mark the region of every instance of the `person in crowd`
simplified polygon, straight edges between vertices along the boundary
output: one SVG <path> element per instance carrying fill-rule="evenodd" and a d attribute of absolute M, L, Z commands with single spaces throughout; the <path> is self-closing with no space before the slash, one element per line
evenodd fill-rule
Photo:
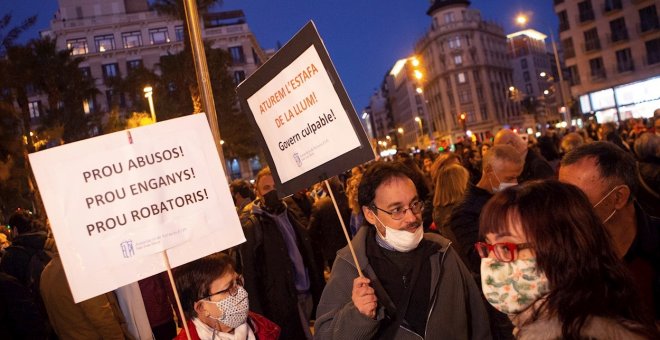
<path fill-rule="evenodd" d="M 286 203 L 289 210 L 300 223 L 306 228 L 308 228 L 313 208 L 314 202 L 309 196 L 307 189 L 302 189 L 292 195 L 287 197 L 282 200 Z M 322 197 L 326 197 L 323 194 Z"/>
<path fill-rule="evenodd" d="M 631 151 L 630 147 L 623 139 L 615 123 L 611 122 L 601 124 L 598 130 L 598 141 L 607 141 L 612 143 L 616 145 L 625 151 L 629 152 Z"/>
<path fill-rule="evenodd" d="M 487 140 L 482 143 L 480 148 L 479 148 L 481 159 L 483 159 L 486 155 L 487 154 L 489 149 L 492 148 L 493 145 L 491 141 L 489 140 Z"/>
<path fill-rule="evenodd" d="M 481 175 L 480 162 L 477 149 L 471 143 L 469 146 L 463 149 L 462 166 L 467 169 L 470 175 L 470 180 L 468 181 L 472 184 L 476 184 L 480 179 Z"/>
<path fill-rule="evenodd" d="M 639 190 L 637 194 L 638 201 L 646 212 L 651 215 L 656 217 L 660 217 L 660 136 L 647 132 L 640 135 L 634 143 L 634 151 L 638 161 L 637 163 L 639 171 Z"/>
<path fill-rule="evenodd" d="M 47 311 L 50 322 L 55 332 L 60 339 L 78 339 L 82 340 L 93 339 L 134 339 L 130 333 L 114 292 L 106 293 L 75 304 L 59 254 L 55 253 L 51 261 L 43 270 L 40 283 L 41 295 Z"/>
<path fill-rule="evenodd" d="M 50 333 L 47 317 L 41 313 L 32 293 L 14 277 L 4 273 L 0 272 L 0 338 L 5 339 L 29 339 L 42 340 L 49 339 Z"/>
<path fill-rule="evenodd" d="M 483 161 L 483 172 L 481 180 L 475 185 L 469 185 L 463 199 L 454 207 L 449 220 L 449 227 L 456 239 L 455 247 L 468 268 L 473 274 L 479 275 L 480 259 L 473 246 L 478 240 L 479 217 L 483 207 L 493 194 L 508 187 L 518 184 L 517 179 L 523 168 L 523 160 L 518 151 L 510 145 L 496 145 L 490 149 Z"/>
<path fill-rule="evenodd" d="M 240 179 L 236 179 L 230 183 L 230 192 L 237 210 L 239 216 L 245 213 L 249 212 L 248 206 L 256 197 L 251 187 L 250 183 L 244 180 Z"/>
<path fill-rule="evenodd" d="M 309 322 L 324 286 L 323 272 L 318 267 L 307 231 L 295 218 L 286 205 L 278 196 L 270 169 L 266 167 L 259 172 L 256 179 L 256 190 L 257 198 L 252 206 L 252 212 L 242 221 L 246 242 L 237 247 L 240 261 L 240 267 L 245 279 L 245 287 L 250 295 L 250 309 L 270 319 L 282 328 L 282 339 L 310 339 Z"/>
<path fill-rule="evenodd" d="M 360 181 L 362 177 L 362 173 L 351 176 L 347 181 L 346 194 L 351 213 L 349 233 L 352 239 L 354 237 L 361 226 L 362 226 L 364 218 L 358 202 L 358 188 Z"/>
<path fill-rule="evenodd" d="M 578 132 L 572 132 L 565 135 L 561 140 L 561 145 L 560 143 L 562 154 L 564 155 L 583 144 L 586 144 L 583 138 Z"/>
<path fill-rule="evenodd" d="M 450 164 L 441 168 L 438 173 L 433 200 L 433 220 L 436 227 L 440 234 L 454 243 L 458 243 L 449 225 L 449 219 L 453 210 L 462 200 L 468 188 L 469 182 L 469 173 L 463 166 L 456 164 Z"/>
<path fill-rule="evenodd" d="M 0 265 L 0 271 L 4 272 L 16 278 L 25 286 L 34 286 L 34 290 L 38 292 L 39 286 L 38 282 L 39 278 L 35 274 L 31 273 L 30 262 L 33 256 L 39 256 L 46 265 L 50 259 L 49 253 L 54 244 L 52 238 L 49 239 L 47 229 L 33 215 L 29 210 L 23 209 L 19 209 L 9 217 L 8 223 L 14 236 L 13 237 L 12 245 L 5 249 L 5 254 Z"/>
<path fill-rule="evenodd" d="M 431 184 L 412 157 L 406 156 L 406 153 L 397 153 L 399 160 L 397 161 L 411 169 L 412 179 L 416 186 L 418 194 L 424 204 L 424 208 L 422 214 L 422 219 L 424 231 L 428 231 L 433 221 L 433 193 L 431 190 Z"/>
<path fill-rule="evenodd" d="M 529 149 L 526 142 L 516 133 L 508 129 L 501 129 L 496 135 L 494 141 L 494 145 L 499 145 L 506 144 L 510 145 L 516 149 L 522 157 L 524 164 L 523 170 L 518 179 L 518 183 L 522 183 L 529 180 L 551 178 L 555 176 L 555 173 L 549 163 L 540 155 L 533 150 Z"/>
<path fill-rule="evenodd" d="M 363 175 L 358 192 L 360 204 L 369 226 L 360 229 L 352 241 L 358 263 L 365 276 L 358 276 L 357 266 L 348 247 L 343 248 L 338 254 L 330 277 L 319 304 L 315 326 L 317 339 L 402 339 L 413 338 L 440 339 L 489 339 L 490 335 L 484 304 L 474 280 L 446 239 L 437 234 L 424 234 L 421 223 L 423 204 L 418 194 L 411 170 L 399 162 L 379 162 L 372 163 Z"/>
<path fill-rule="evenodd" d="M 641 299 L 640 303 L 656 320 L 660 320 L 660 220 L 645 213 L 635 199 L 633 193 L 637 191 L 637 168 L 632 154 L 611 143 L 599 141 L 581 146 L 569 153 L 563 158 L 559 173 L 559 180 L 576 186 L 584 192 L 591 203 L 596 214 L 605 226 L 612 239 L 614 251 L 625 263 L 631 273 Z"/>
<path fill-rule="evenodd" d="M 322 268 L 329 272 L 335 259 L 336 253 L 339 249 L 343 248 L 347 243 L 343 230 L 331 197 L 329 195 L 315 202 L 308 230 L 312 243 L 314 251 L 317 253 L 316 258 L 321 260 L 318 264 L 318 268 Z M 336 176 L 328 180 L 346 228 L 350 225 L 350 210 L 346 195 L 340 181 Z"/>
<path fill-rule="evenodd" d="M 175 281 L 190 334 L 192 340 L 210 339 L 233 340 L 270 340 L 278 339 L 281 330 L 279 326 L 262 316 L 249 310 L 249 296 L 243 285 L 243 278 L 235 272 L 235 265 L 229 256 L 223 253 L 215 253 L 188 263 L 174 269 Z M 181 330 L 175 340 L 187 340 L 185 329 Z"/>
<path fill-rule="evenodd" d="M 446 152 L 442 153 L 436 158 L 431 167 L 431 175 L 432 183 L 435 183 L 438 171 L 444 166 L 452 163 L 461 165 L 461 160 L 459 156 L 452 152 Z"/>
<path fill-rule="evenodd" d="M 479 241 L 479 218 L 483 208 L 489 199 L 497 192 L 518 184 L 517 179 L 523 170 L 523 160 L 519 152 L 513 147 L 509 145 L 495 145 L 488 152 L 483 161 L 483 174 L 479 183 L 469 186 L 462 201 L 453 209 L 449 222 L 449 227 L 456 240 L 454 247 L 456 248 L 462 259 L 472 274 L 478 286 L 481 282 L 479 278 L 480 268 L 480 257 L 473 246 L 475 242 Z M 487 308 L 492 332 L 494 339 L 510 339 L 513 326 L 506 316 L 488 305 Z"/>
<path fill-rule="evenodd" d="M 550 165 L 554 173 L 556 174 L 558 169 L 560 160 L 560 155 L 554 138 L 555 134 L 552 136 L 547 135 L 539 137 L 537 144 L 540 153 Z"/>
<path fill-rule="evenodd" d="M 610 238 L 587 198 L 577 187 L 550 179 L 525 183 L 498 193 L 485 205 L 480 221 L 480 232 L 487 240 L 474 245 L 481 257 L 481 269 L 482 291 L 491 305 L 510 316 L 516 327 L 514 332 L 517 339 L 658 339 L 660 335 L 650 319 L 645 317 L 637 301 L 635 287 L 611 245 Z"/>
<path fill-rule="evenodd" d="M 139 280 L 138 283 L 151 331 L 155 340 L 173 339 L 176 335 L 177 324 L 174 320 L 174 315 L 173 311 L 177 311 L 177 319 L 181 320 L 176 304 L 175 299 L 168 276 L 165 272 L 161 273 Z"/>

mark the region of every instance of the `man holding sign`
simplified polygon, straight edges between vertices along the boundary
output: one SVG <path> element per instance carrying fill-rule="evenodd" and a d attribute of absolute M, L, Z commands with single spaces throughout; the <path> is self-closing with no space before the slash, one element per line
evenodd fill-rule
<path fill-rule="evenodd" d="M 366 220 L 374 228 L 361 228 L 352 241 L 360 267 L 365 276 L 358 278 L 358 271 L 347 247 L 339 251 L 329 280 L 319 303 L 315 327 L 317 339 L 423 338 L 432 339 L 444 338 L 457 339 L 490 339 L 488 317 L 479 291 L 469 272 L 450 245 L 449 241 L 436 234 L 424 234 L 421 219 L 423 203 L 418 194 L 409 169 L 399 163 L 376 162 L 364 174 L 358 189 L 358 199 Z"/>

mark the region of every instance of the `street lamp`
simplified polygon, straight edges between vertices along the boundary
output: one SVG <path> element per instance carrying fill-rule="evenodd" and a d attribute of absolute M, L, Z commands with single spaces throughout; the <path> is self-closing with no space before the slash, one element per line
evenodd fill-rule
<path fill-rule="evenodd" d="M 559 59 L 557 48 L 554 39 L 554 35 L 552 29 L 549 29 L 550 37 L 555 61 L 558 75 L 559 75 L 559 87 L 560 91 L 561 103 L 562 107 L 566 107 L 566 102 L 565 97 L 566 93 L 564 90 L 564 84 L 563 73 Z M 523 14 L 519 14 L 515 20 L 518 25 L 524 28 L 528 21 L 529 21 L 527 15 Z M 571 120 L 570 114 L 567 110 L 564 114 L 564 122 L 565 120 L 570 128 Z M 545 77 L 542 74 L 541 77 Z"/>
<path fill-rule="evenodd" d="M 145 86 L 143 90 L 145 94 L 145 98 L 149 99 L 148 100 L 151 116 L 151 118 L 154 123 L 156 122 L 156 118 L 153 101 L 153 88 L 150 86 Z"/>
<path fill-rule="evenodd" d="M 398 133 L 402 135 L 403 135 L 404 131 L 404 129 L 400 127 L 397 129 L 397 131 Z"/>

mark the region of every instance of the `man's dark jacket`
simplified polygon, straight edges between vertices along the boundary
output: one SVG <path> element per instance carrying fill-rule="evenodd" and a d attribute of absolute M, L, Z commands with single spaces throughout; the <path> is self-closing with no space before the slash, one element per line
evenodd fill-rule
<path fill-rule="evenodd" d="M 527 181 L 542 179 L 553 178 L 555 174 L 550 164 L 540 155 L 533 150 L 529 149 L 525 158 L 523 170 L 518 178 L 518 183 L 523 183 Z"/>
<path fill-rule="evenodd" d="M 239 267 L 244 276 L 245 288 L 249 295 L 250 310 L 263 315 L 281 327 L 281 339 L 305 339 L 305 334 L 302 328 L 298 310 L 298 294 L 295 284 L 295 270 L 287 251 L 287 245 L 281 232 L 273 219 L 266 215 L 253 213 L 249 215 L 243 215 L 241 219 L 246 242 L 239 246 Z M 314 303 L 314 310 L 317 305 L 324 287 L 324 281 L 322 271 L 317 268 L 309 236 L 300 223 L 296 220 L 291 212 L 287 210 L 287 214 L 296 233 L 298 247 L 308 272 L 310 283 L 310 290 Z"/>

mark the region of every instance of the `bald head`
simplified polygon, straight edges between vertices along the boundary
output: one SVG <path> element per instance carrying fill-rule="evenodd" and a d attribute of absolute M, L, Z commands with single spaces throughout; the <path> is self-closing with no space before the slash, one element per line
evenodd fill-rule
<path fill-rule="evenodd" d="M 494 145 L 509 145 L 515 148 L 521 155 L 525 155 L 527 150 L 527 143 L 516 133 L 509 129 L 501 129 L 496 135 L 494 141 Z"/>

